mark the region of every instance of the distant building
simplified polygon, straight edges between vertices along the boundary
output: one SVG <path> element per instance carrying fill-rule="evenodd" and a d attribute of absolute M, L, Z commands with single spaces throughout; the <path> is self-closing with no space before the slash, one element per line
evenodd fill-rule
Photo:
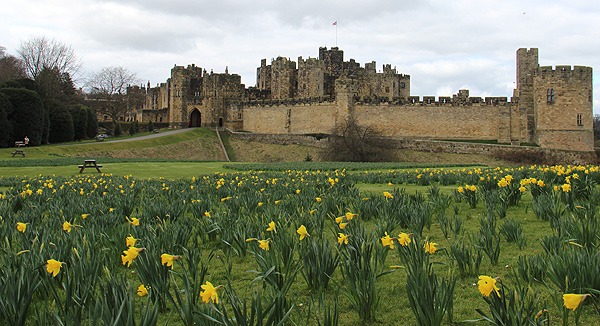
<path fill-rule="evenodd" d="M 329 49 L 321 46 L 318 58 L 298 58 L 297 62 L 279 56 L 269 63 L 263 58 L 257 70 L 257 82 L 255 87 L 246 88 L 238 74 L 208 72 L 194 65 L 176 66 L 171 70 L 171 78 L 155 87 L 144 87 L 134 90 L 146 93 L 143 107 L 134 109 L 126 118 L 141 121 L 166 122 L 173 126 L 182 127 L 188 126 L 221 127 L 258 133 L 283 134 L 308 134 L 327 133 L 346 118 L 353 117 L 361 124 L 371 126 L 389 137 L 430 139 L 483 140 L 514 144 L 529 143 L 549 148 L 585 151 L 593 151 L 592 67 L 577 66 L 539 67 L 538 49 L 518 49 L 517 54 L 517 75 L 516 88 L 510 101 L 505 97 L 469 97 L 469 90 L 460 90 L 453 97 L 415 96 L 410 95 L 410 76 L 398 73 L 390 64 L 384 64 L 381 72 L 376 72 L 376 62 L 365 63 L 364 68 L 352 59 L 344 61 L 344 52 L 336 47 Z"/>

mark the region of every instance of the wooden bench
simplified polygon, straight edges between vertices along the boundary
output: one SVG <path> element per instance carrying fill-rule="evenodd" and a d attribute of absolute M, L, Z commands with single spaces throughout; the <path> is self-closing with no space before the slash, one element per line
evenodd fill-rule
<path fill-rule="evenodd" d="M 14 153 L 13 151 L 12 153 L 12 157 L 15 157 L 15 155 L 23 155 L 21 156 L 25 157 L 25 153 L 24 150 L 20 149 L 15 149 Z"/>
<path fill-rule="evenodd" d="M 101 169 L 102 165 L 97 164 L 96 160 L 84 160 L 84 164 L 82 165 L 78 165 L 78 169 L 79 167 L 80 169 L 79 173 L 83 173 L 84 170 L 89 167 L 94 167 L 100 174 L 101 172 L 100 167 Z"/>

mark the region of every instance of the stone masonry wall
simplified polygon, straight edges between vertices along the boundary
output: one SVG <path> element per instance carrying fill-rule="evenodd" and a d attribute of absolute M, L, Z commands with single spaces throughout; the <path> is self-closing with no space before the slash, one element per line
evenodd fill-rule
<path fill-rule="evenodd" d="M 463 142 L 456 142 L 425 140 L 406 139 L 392 139 L 389 144 L 390 148 L 401 149 L 406 149 L 424 152 L 444 152 L 464 154 L 475 154 L 486 155 L 496 157 L 504 155 L 502 154 L 523 155 L 541 157 L 559 164 L 597 164 L 598 159 L 594 152 L 586 152 L 550 149 L 535 147 L 469 143 Z M 249 141 L 283 145 L 287 145 L 294 144 L 322 148 L 326 148 L 328 143 L 327 138 L 319 139 L 311 136 L 296 134 L 274 135 L 276 134 L 262 134 L 235 132 L 227 129 L 227 132 L 234 138 Z"/>
<path fill-rule="evenodd" d="M 456 106 L 448 104 L 430 103 L 432 104 L 421 104 L 400 106 L 396 105 L 369 105 L 355 106 L 353 109 L 355 117 L 361 125 L 371 126 L 382 132 L 385 136 L 396 137 L 453 139 L 476 139 L 497 140 L 499 136 L 499 128 L 498 107 L 482 103 L 465 106 Z"/>

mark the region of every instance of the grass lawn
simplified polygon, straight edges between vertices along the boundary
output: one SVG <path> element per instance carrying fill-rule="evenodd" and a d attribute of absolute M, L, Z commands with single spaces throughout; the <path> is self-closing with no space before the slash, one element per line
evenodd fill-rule
<path fill-rule="evenodd" d="M 99 159 L 98 163 L 103 165 L 101 171 L 106 174 L 110 174 L 118 176 L 125 176 L 130 175 L 136 178 L 142 179 L 153 178 L 164 178 L 169 179 L 197 177 L 204 174 L 212 174 L 216 172 L 230 173 L 236 171 L 222 167 L 225 162 L 157 162 L 119 163 L 111 163 L 103 164 Z M 79 168 L 74 165 L 72 166 L 59 166 L 41 167 L 37 166 L 29 167 L 0 167 L 0 176 L 5 177 L 30 177 L 40 175 L 73 176 L 79 174 Z M 86 168 L 83 174 L 96 175 L 99 173 L 93 168 Z"/>

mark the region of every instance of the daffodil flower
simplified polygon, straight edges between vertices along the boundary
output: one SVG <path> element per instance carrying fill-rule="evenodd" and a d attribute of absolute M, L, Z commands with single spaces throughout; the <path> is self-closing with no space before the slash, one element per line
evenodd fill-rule
<path fill-rule="evenodd" d="M 23 232 L 24 233 L 26 229 L 28 223 L 24 223 L 18 222 L 17 225 L 17 229 L 19 232 Z"/>
<path fill-rule="evenodd" d="M 139 286 L 137 290 L 137 295 L 141 297 L 148 295 L 148 288 L 144 285 L 143 284 Z"/>
<path fill-rule="evenodd" d="M 181 257 L 180 256 L 176 256 L 164 253 L 164 254 L 161 255 L 162 266 L 166 264 L 168 267 L 172 267 L 175 260 L 176 260 Z"/>
<path fill-rule="evenodd" d="M 259 247 L 264 250 L 267 251 L 269 250 L 269 245 L 270 241 L 268 239 L 266 240 L 257 240 L 259 243 Z"/>
<path fill-rule="evenodd" d="M 273 221 L 271 221 L 268 225 L 267 231 L 272 231 L 276 233 L 276 229 L 275 222 Z"/>
<path fill-rule="evenodd" d="M 434 254 L 437 250 L 436 246 L 439 244 L 431 242 L 426 242 L 424 245 L 425 251 L 431 254 Z"/>
<path fill-rule="evenodd" d="M 305 226 L 303 225 L 301 225 L 297 230 L 297 232 L 300 236 L 300 240 L 303 240 L 305 237 L 310 236 L 307 231 Z"/>
<path fill-rule="evenodd" d="M 395 248 L 394 243 L 394 239 L 389 236 L 387 232 L 385 232 L 385 236 L 381 238 L 382 245 L 385 247 L 385 246 L 389 246 L 391 250 Z"/>
<path fill-rule="evenodd" d="M 138 239 L 135 239 L 130 233 L 129 237 L 126 238 L 126 246 L 129 247 L 135 246 L 135 244 L 137 240 Z"/>
<path fill-rule="evenodd" d="M 398 235 L 398 241 L 402 246 L 406 246 L 411 243 L 411 240 L 409 235 L 405 233 L 402 233 Z"/>
<path fill-rule="evenodd" d="M 563 294 L 563 297 L 564 305 L 567 309 L 576 310 L 578 307 L 585 299 L 590 294 Z"/>
<path fill-rule="evenodd" d="M 130 219 L 127 217 L 125 218 L 129 221 L 128 222 L 135 226 L 139 226 L 140 222 L 138 218 L 134 218 L 136 217 Z"/>
<path fill-rule="evenodd" d="M 487 297 L 489 297 L 492 291 L 496 291 L 499 297 L 499 290 L 496 286 L 496 279 L 489 277 L 490 276 L 480 275 L 479 278 L 478 284 L 478 288 L 481 294 Z"/>
<path fill-rule="evenodd" d="M 342 233 L 338 233 L 339 237 L 337 239 L 339 244 L 341 245 L 342 243 L 347 244 L 348 244 L 348 237 L 351 235 L 345 235 Z"/>
<path fill-rule="evenodd" d="M 200 294 L 202 298 L 203 302 L 208 303 L 212 302 L 217 304 L 219 303 L 217 291 L 221 286 L 219 286 L 215 288 L 211 283 L 207 281 L 204 285 L 200 285 L 203 290 Z"/>
<path fill-rule="evenodd" d="M 53 277 L 56 277 L 58 273 L 59 273 L 63 263 L 53 259 L 51 259 L 47 261 L 47 265 L 46 267 L 47 271 L 53 275 Z"/>
<path fill-rule="evenodd" d="M 133 261 L 143 249 L 144 248 L 139 248 L 139 249 L 133 246 L 131 247 L 130 247 L 125 251 L 122 252 L 126 255 L 121 255 L 122 260 L 122 264 L 125 265 L 127 264 L 127 267 L 131 267 L 130 266 Z"/>

